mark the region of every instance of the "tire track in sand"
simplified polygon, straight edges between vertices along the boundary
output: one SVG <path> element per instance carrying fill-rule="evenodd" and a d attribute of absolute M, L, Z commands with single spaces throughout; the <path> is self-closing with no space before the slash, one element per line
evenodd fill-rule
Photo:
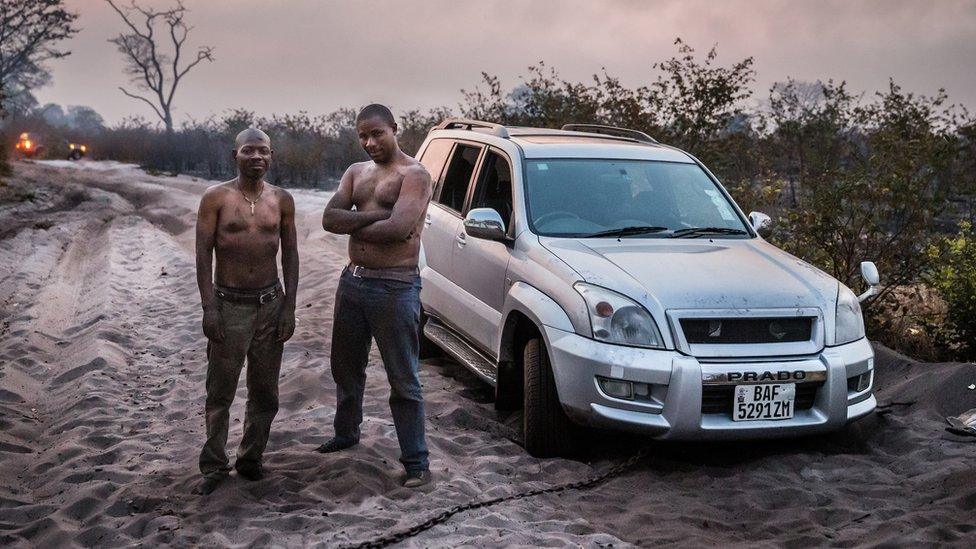
<path fill-rule="evenodd" d="M 15 445 L 3 453 L 2 474 L 17 480 L 0 489 L 0 542 L 38 546 L 158 544 L 195 545 L 334 545 L 368 538 L 477 497 L 493 497 L 566 479 L 590 476 L 595 468 L 577 461 L 532 459 L 513 443 L 481 428 L 497 421 L 491 407 L 465 397 L 466 377 L 446 367 L 424 368 L 420 374 L 426 396 L 432 464 L 439 481 L 422 494 L 399 487 L 398 449 L 386 399 L 390 390 L 374 347 L 368 368 L 362 444 L 340 455 L 322 456 L 311 451 L 329 435 L 336 396 L 328 368 L 333 293 L 345 258 L 345 241 L 318 229 L 326 194 L 296 191 L 303 276 L 298 295 L 299 329 L 286 347 L 281 379 L 281 407 L 266 456 L 269 478 L 249 484 L 234 476 L 208 499 L 193 495 L 198 449 L 203 440 L 204 348 L 192 254 L 192 231 L 179 232 L 181 226 L 192 227 L 192 209 L 205 184 L 154 178 L 138 173 L 68 173 L 37 168 L 35 180 L 55 186 L 82 185 L 93 198 L 77 205 L 50 230 L 68 246 L 41 252 L 47 271 L 36 267 L 16 280 L 4 279 L 0 294 L 23 294 L 30 303 L 10 324 L 19 337 L 0 341 L 0 357 L 15 354 L 42 365 L 28 376 L 34 389 L 16 391 L 20 399 L 5 416 L 1 441 Z M 529 502 L 475 514 L 429 533 L 419 544 L 486 539 L 499 544 L 546 545 L 623 545 L 617 537 L 594 530 L 571 508 Z M 18 261 L 47 237 L 27 229 L 14 238 L 26 240 L 20 247 L 0 244 L 0 258 Z M 228 450 L 240 439 L 245 391 L 243 382 L 233 408 Z M 35 271 L 52 277 L 45 297 L 24 291 Z M 92 218 L 103 222 L 88 233 L 80 229 Z M 66 284 L 77 290 L 60 294 Z"/>
<path fill-rule="evenodd" d="M 143 468 L 143 460 L 171 463 L 171 456 L 160 452 L 175 433 L 187 430 L 175 422 L 171 431 L 155 429 L 162 400 L 179 379 L 162 368 L 178 354 L 170 344 L 158 345 L 168 331 L 184 334 L 176 339 L 189 353 L 200 349 L 191 325 L 195 280 L 185 252 L 167 231 L 155 228 L 124 199 L 92 185 L 91 193 L 113 208 L 93 216 L 90 207 L 62 212 L 60 222 L 43 240 L 29 230 L 2 245 L 0 252 L 15 265 L 24 249 L 23 240 L 39 246 L 4 281 L 4 289 L 16 296 L 19 314 L 10 316 L 10 332 L 0 346 L 4 362 L 3 456 L 5 477 L 13 475 L 0 496 L 5 518 L 0 526 L 15 537 L 55 547 L 73 542 L 89 546 L 116 539 L 121 521 L 111 524 L 104 519 L 130 517 L 145 503 L 125 498 L 125 488 L 152 476 L 132 471 Z M 186 418 L 199 399 L 195 380 L 165 419 Z"/>

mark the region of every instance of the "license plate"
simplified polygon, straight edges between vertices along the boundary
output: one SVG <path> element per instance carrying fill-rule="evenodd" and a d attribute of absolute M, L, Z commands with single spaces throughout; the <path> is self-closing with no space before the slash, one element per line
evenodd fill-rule
<path fill-rule="evenodd" d="M 733 421 L 773 420 L 793 418 L 796 390 L 796 384 L 736 385 L 733 395 Z"/>

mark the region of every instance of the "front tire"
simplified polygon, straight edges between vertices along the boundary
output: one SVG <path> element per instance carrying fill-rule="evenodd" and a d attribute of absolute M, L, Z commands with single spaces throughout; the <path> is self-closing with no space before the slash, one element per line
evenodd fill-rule
<path fill-rule="evenodd" d="M 575 426 L 571 423 L 563 410 L 558 397 L 555 381 L 544 341 L 540 337 L 527 341 L 523 351 L 524 377 L 524 400 L 523 427 L 525 448 L 530 455 L 540 458 L 563 456 L 573 453 L 575 438 Z"/>

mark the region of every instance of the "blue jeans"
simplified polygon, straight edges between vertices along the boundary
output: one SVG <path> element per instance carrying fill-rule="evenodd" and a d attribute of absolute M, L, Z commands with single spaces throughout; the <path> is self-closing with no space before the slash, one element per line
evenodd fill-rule
<path fill-rule="evenodd" d="M 352 444 L 359 441 L 363 399 L 366 377 L 365 371 L 372 339 L 375 339 L 384 364 L 391 389 L 389 401 L 401 453 L 400 461 L 407 471 L 428 470 L 428 452 L 425 439 L 424 405 L 418 371 L 419 353 L 420 292 L 421 284 L 419 275 L 412 282 L 374 278 L 355 278 L 346 268 L 341 275 L 335 298 L 334 325 L 332 334 L 331 369 L 337 388 L 337 409 L 334 421 L 335 435 L 339 442 Z"/>

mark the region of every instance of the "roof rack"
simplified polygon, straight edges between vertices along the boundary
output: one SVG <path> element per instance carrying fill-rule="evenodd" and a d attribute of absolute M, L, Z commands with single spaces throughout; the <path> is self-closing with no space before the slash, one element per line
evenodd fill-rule
<path fill-rule="evenodd" d="M 504 125 L 483 121 L 467 119 L 446 119 L 434 128 L 435 130 L 458 129 L 465 129 L 472 130 L 475 128 L 481 128 L 490 129 L 492 134 L 498 137 L 509 139 L 509 133 Z"/>
<path fill-rule="evenodd" d="M 612 136 L 629 138 L 641 142 L 656 144 L 659 142 L 643 132 L 637 130 L 625 128 L 601 125 L 589 124 L 565 124 L 561 129 L 565 131 L 576 131 L 603 134 Z"/>

